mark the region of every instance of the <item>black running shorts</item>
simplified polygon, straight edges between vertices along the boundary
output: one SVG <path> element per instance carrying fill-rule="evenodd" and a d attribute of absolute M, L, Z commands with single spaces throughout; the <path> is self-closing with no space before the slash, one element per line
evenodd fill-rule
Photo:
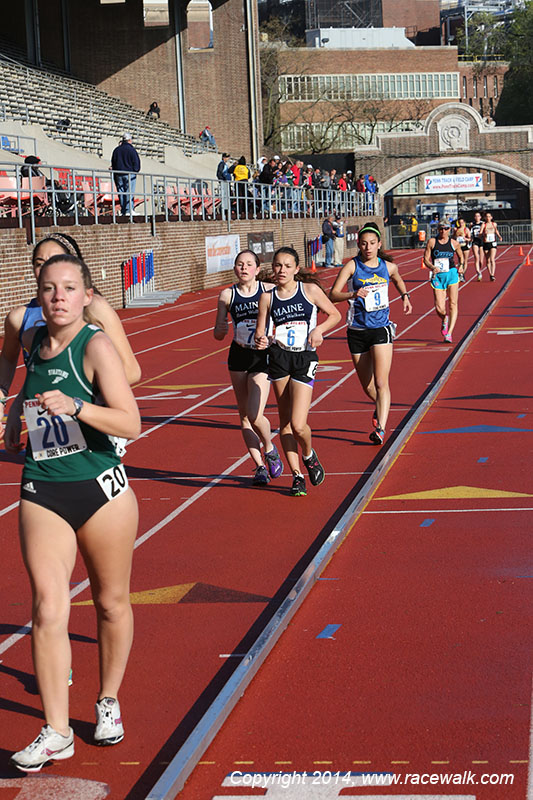
<path fill-rule="evenodd" d="M 23 479 L 21 486 L 21 498 L 48 509 L 61 517 L 76 531 L 80 528 L 103 506 L 115 497 L 127 490 L 128 486 L 128 481 L 122 464 L 118 464 L 103 473 L 97 478 L 83 481 L 63 482 L 40 481 Z"/>
<path fill-rule="evenodd" d="M 260 350 L 244 347 L 233 341 L 230 347 L 228 358 L 228 369 L 231 371 L 253 373 L 268 372 L 268 349 Z"/>
<path fill-rule="evenodd" d="M 394 337 L 394 323 L 390 323 L 386 326 L 377 328 L 359 329 L 348 328 L 347 333 L 347 338 L 350 352 L 354 354 L 360 354 L 369 352 L 372 346 L 384 344 L 392 344 Z"/>
<path fill-rule="evenodd" d="M 287 351 L 275 344 L 270 347 L 268 361 L 268 371 L 269 377 L 273 382 L 284 378 L 288 376 L 293 380 L 297 382 L 313 386 L 316 372 L 318 365 L 318 354 L 314 351 Z"/>

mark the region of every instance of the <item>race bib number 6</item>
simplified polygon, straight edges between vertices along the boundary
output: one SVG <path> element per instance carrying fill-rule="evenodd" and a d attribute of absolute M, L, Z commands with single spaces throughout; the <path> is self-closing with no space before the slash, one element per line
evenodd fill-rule
<path fill-rule="evenodd" d="M 384 309 L 389 306 L 388 287 L 386 283 L 365 287 L 370 290 L 364 299 L 366 311 L 372 312 Z"/>
<path fill-rule="evenodd" d="M 28 430 L 28 434 L 32 450 L 34 460 L 37 461 L 62 457 L 87 449 L 87 445 L 78 421 L 66 414 L 50 416 L 37 399 L 32 399 L 24 401 L 24 415 Z"/>
<path fill-rule="evenodd" d="M 308 326 L 306 322 L 298 320 L 282 324 L 276 327 L 276 333 L 275 337 L 278 344 L 288 349 L 300 351 L 306 349 L 307 338 L 308 334 Z"/>

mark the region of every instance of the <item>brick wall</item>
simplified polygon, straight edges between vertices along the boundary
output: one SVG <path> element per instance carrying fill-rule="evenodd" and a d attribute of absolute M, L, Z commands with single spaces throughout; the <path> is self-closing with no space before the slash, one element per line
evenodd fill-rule
<path fill-rule="evenodd" d="M 143 9 L 142 0 L 130 0 L 126 3 L 100 5 L 99 0 L 86 0 L 69 4 L 72 69 L 74 75 L 141 109 L 147 110 L 151 102 L 156 100 L 160 106 L 162 119 L 179 128 L 175 49 L 171 26 L 159 28 L 145 28 L 143 22 Z M 42 26 L 50 25 L 46 14 L 42 14 L 40 20 Z"/>
<path fill-rule="evenodd" d="M 440 27 L 440 4 L 439 0 L 396 0 L 382 0 L 383 27 L 404 27 L 412 29 L 415 28 L 420 31 Z"/>
<path fill-rule="evenodd" d="M 357 50 L 318 48 L 291 48 L 279 52 L 280 74 L 346 74 L 422 72 L 443 72 L 458 71 L 457 47 L 440 47 L 400 48 Z"/>
<path fill-rule="evenodd" d="M 45 237 L 47 232 L 56 230 L 74 236 L 92 273 L 94 283 L 115 308 L 123 307 L 121 265 L 124 260 L 144 250 L 154 250 L 156 289 L 188 292 L 231 283 L 233 271 L 207 275 L 206 271 L 205 248 L 205 237 L 228 232 L 226 226 L 217 221 L 200 221 L 191 223 L 158 223 L 156 237 L 151 235 L 151 225 L 143 223 L 37 229 L 37 241 Z M 32 246 L 27 244 L 25 229 L 5 228 L 0 237 L 0 315 L 2 319 L 14 307 L 31 299 L 35 292 L 35 283 L 31 266 Z M 321 220 L 307 219 L 306 220 L 252 220 L 232 221 L 230 233 L 240 235 L 241 248 L 247 247 L 247 233 L 252 232 L 273 232 L 275 247 L 287 245 L 296 247 L 304 264 L 304 237 L 313 238 L 320 234 Z M 361 224 L 369 218 L 348 218 L 347 225 Z"/>
<path fill-rule="evenodd" d="M 208 124 L 213 132 L 220 152 L 227 151 L 236 157 L 243 155 L 249 160 L 251 153 L 251 138 L 247 52 L 247 38 L 243 0 L 226 0 L 226 2 L 213 2 L 213 47 L 205 50 L 190 50 L 185 7 L 182 12 L 182 25 L 185 30 L 182 36 L 183 65 L 185 82 L 187 130 L 195 136 Z"/>
<path fill-rule="evenodd" d="M 482 69 L 479 64 L 468 62 L 460 62 L 460 94 L 461 102 L 467 103 L 474 108 L 484 117 L 489 116 L 493 117 L 503 89 L 505 75 L 508 70 L 508 64 L 503 62 L 490 62 Z"/>

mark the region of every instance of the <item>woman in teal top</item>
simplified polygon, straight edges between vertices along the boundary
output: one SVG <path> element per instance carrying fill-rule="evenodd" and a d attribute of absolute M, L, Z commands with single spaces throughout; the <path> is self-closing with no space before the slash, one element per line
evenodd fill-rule
<path fill-rule="evenodd" d="M 82 260 L 72 255 L 55 255 L 44 264 L 40 272 L 38 296 L 47 325 L 26 332 L 23 343 L 30 353 L 26 382 L 8 417 L 6 437 L 14 449 L 21 449 L 16 419 L 23 401 L 28 440 L 21 490 L 20 521 L 22 552 L 33 593 L 33 657 L 46 723 L 37 738 L 26 748 L 12 755 L 12 763 L 24 772 L 38 772 L 47 761 L 65 759 L 74 754 L 74 741 L 68 714 L 68 679 L 71 661 L 68 625 L 70 605 L 69 586 L 78 544 L 89 575 L 97 615 L 101 683 L 96 708 L 95 743 L 107 745 L 122 741 L 124 731 L 117 697 L 134 635 L 129 589 L 132 556 L 138 521 L 137 502 L 108 436 L 136 438 L 140 431 L 139 413 L 120 358 L 106 334 L 84 317 L 93 294 L 90 273 Z M 96 386 L 106 405 L 95 404 Z"/>

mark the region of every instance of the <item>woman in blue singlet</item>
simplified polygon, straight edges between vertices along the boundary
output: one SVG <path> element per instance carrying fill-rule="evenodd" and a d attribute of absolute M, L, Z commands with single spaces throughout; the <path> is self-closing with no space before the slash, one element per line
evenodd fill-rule
<path fill-rule="evenodd" d="M 290 493 L 294 496 L 302 496 L 307 494 L 305 480 L 301 471 L 298 453 L 298 445 L 312 485 L 316 486 L 324 481 L 325 472 L 312 446 L 312 433 L 307 421 L 318 362 L 316 350 L 323 342 L 323 334 L 340 321 L 340 314 L 327 297 L 314 276 L 299 272 L 299 255 L 292 247 L 282 247 L 275 252 L 272 265 L 276 288 L 261 295 L 255 337 L 256 346 L 263 350 L 270 344 L 268 359 L 269 377 L 273 384 L 278 406 L 280 421 L 280 440 L 294 479 Z M 319 309 L 327 316 L 323 322 L 316 324 Z M 270 319 L 274 326 L 273 336 L 268 335 Z"/>
<path fill-rule="evenodd" d="M 273 284 L 259 281 L 260 263 L 256 254 L 249 250 L 243 250 L 236 256 L 234 270 L 237 281 L 232 287 L 224 288 L 219 295 L 214 336 L 219 341 L 224 339 L 228 331 L 228 312 L 232 318 L 233 336 L 228 358 L 228 367 L 239 410 L 242 436 L 255 466 L 253 484 L 259 486 L 268 484 L 271 478 L 279 477 L 283 471 L 283 465 L 276 447 L 272 442 L 270 423 L 264 412 L 270 388 L 268 380 L 267 354 L 266 350 L 258 350 L 254 341 L 254 336 L 260 296 L 273 288 Z M 266 467 L 261 454 L 261 443 L 263 447 Z"/>
<path fill-rule="evenodd" d="M 37 296 L 27 304 L 16 307 L 6 316 L 3 348 L 0 357 L 0 403 L 5 405 L 14 376 L 21 348 L 21 342 L 24 331 L 35 326 L 44 324 L 43 314 Z M 95 293 L 91 301 L 91 309 L 113 343 L 122 360 L 130 384 L 137 382 L 141 375 L 140 368 L 127 339 L 119 317 L 102 295 Z M 52 233 L 40 241 L 33 250 L 32 261 L 34 276 L 37 281 L 42 266 L 52 255 L 67 254 L 81 258 L 80 248 L 73 237 L 62 233 Z M 22 348 L 25 360 L 29 354 Z M 0 417 L 0 434 L 2 431 L 2 423 Z"/>
<path fill-rule="evenodd" d="M 376 223 L 367 223 L 360 230 L 358 236 L 359 254 L 342 268 L 330 292 L 332 302 L 348 301 L 347 326 L 348 345 L 359 380 L 364 391 L 375 405 L 372 419 L 373 429 L 368 438 L 377 446 L 383 443 L 391 402 L 389 376 L 392 360 L 395 325 L 389 320 L 389 282 L 393 283 L 402 297 L 404 313 L 411 314 L 412 308 L 405 284 L 399 273 L 397 265 L 381 250 L 381 233 Z"/>

